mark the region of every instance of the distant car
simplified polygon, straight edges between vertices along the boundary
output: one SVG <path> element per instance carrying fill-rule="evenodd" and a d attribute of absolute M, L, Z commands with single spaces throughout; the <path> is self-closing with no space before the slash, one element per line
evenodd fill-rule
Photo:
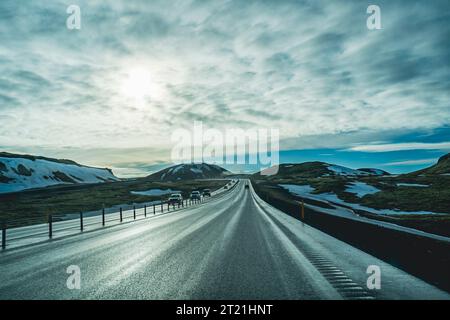
<path fill-rule="evenodd" d="M 204 198 L 206 196 L 211 197 L 211 190 L 209 189 L 205 189 L 204 188 L 203 193 Z"/>
<path fill-rule="evenodd" d="M 190 196 L 191 200 L 201 200 L 201 195 L 199 191 L 192 191 Z"/>
<path fill-rule="evenodd" d="M 228 189 L 228 185 L 225 185 L 224 188 L 225 190 Z"/>
<path fill-rule="evenodd" d="M 247 183 L 245 186 L 245 189 L 249 189 L 249 185 Z"/>
<path fill-rule="evenodd" d="M 183 198 L 181 194 L 177 193 L 178 194 L 171 194 L 168 200 L 168 204 L 171 205 L 177 205 L 182 204 L 183 200 Z"/>

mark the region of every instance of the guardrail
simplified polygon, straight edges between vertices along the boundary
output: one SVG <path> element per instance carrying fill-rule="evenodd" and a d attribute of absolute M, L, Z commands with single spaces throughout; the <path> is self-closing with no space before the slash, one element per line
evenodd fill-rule
<path fill-rule="evenodd" d="M 450 293 L 450 279 L 449 275 L 450 265 L 450 242 L 403 231 L 367 221 L 357 220 L 316 211 L 304 206 L 304 200 L 298 201 L 264 189 L 253 181 L 252 185 L 256 193 L 263 201 L 293 217 L 300 220 L 313 227 L 391 264 L 429 282 Z"/>
<path fill-rule="evenodd" d="M 196 199 L 184 199 L 181 203 L 175 204 L 160 200 L 139 204 L 116 206 L 109 209 L 104 208 L 100 210 L 88 212 L 83 212 L 60 215 L 49 215 L 46 223 L 36 219 L 30 220 L 37 223 L 25 226 L 22 225 L 23 220 L 18 219 L 0 222 L 1 234 L 1 247 L 4 251 L 11 243 L 16 243 L 21 240 L 25 242 L 30 239 L 29 243 L 35 243 L 50 239 L 57 235 L 63 236 L 77 234 L 84 231 L 100 230 L 105 227 L 141 220 L 160 214 L 171 212 L 204 203 L 223 194 L 224 192 L 233 190 L 240 180 L 236 180 L 228 189 L 221 188 L 213 192 L 211 197 Z M 30 241 L 35 238 L 39 241 Z M 30 222 L 29 218 L 26 222 Z"/>
<path fill-rule="evenodd" d="M 142 220 L 154 215 L 166 213 L 200 204 L 205 202 L 204 197 L 200 199 L 185 199 L 177 204 L 166 201 L 154 201 L 150 203 L 141 204 L 140 206 L 134 205 L 130 209 L 126 209 L 126 206 L 121 206 L 115 211 L 107 213 L 107 210 L 104 208 L 96 212 L 80 212 L 76 214 L 56 215 L 50 214 L 46 223 L 34 224 L 26 226 L 20 226 L 20 219 L 5 221 L 0 225 L 1 229 L 1 248 L 4 250 L 12 242 L 20 240 L 36 238 L 46 238 L 51 239 L 57 234 L 64 235 L 71 231 L 77 231 L 82 232 L 93 226 L 99 226 L 99 229 L 111 225 L 118 225 L 125 222 L 131 222 L 137 220 Z M 76 219 L 73 215 L 77 215 Z"/>

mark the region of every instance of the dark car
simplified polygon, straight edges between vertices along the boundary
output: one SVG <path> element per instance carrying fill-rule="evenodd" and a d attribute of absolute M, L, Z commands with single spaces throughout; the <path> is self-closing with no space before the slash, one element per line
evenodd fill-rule
<path fill-rule="evenodd" d="M 177 205 L 182 204 L 183 200 L 183 199 L 182 195 L 177 193 L 178 194 L 171 194 L 171 195 L 168 200 L 168 204 L 171 205 Z"/>
<path fill-rule="evenodd" d="M 247 183 L 245 186 L 245 189 L 249 189 L 249 185 Z"/>
<path fill-rule="evenodd" d="M 228 187 L 226 184 L 224 187 L 225 190 L 229 188 Z"/>
<path fill-rule="evenodd" d="M 206 196 L 211 197 L 211 190 L 209 189 L 205 189 L 204 188 L 203 193 L 204 198 Z"/>
<path fill-rule="evenodd" d="M 199 191 L 192 191 L 190 197 L 193 200 L 201 200 L 201 195 Z"/>

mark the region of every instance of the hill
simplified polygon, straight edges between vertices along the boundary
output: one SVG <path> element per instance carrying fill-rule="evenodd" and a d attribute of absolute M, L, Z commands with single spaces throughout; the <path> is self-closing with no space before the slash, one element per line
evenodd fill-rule
<path fill-rule="evenodd" d="M 450 175 L 450 153 L 439 158 L 438 162 L 434 165 L 428 168 L 413 172 L 407 175 Z"/>
<path fill-rule="evenodd" d="M 388 175 L 388 172 L 378 169 L 367 168 L 359 169 L 353 169 L 338 165 L 315 161 L 316 162 L 307 162 L 296 164 L 280 164 L 278 169 L 277 178 L 285 177 L 290 178 L 298 177 L 299 178 L 314 178 L 332 176 L 361 177 L 366 176 L 375 176 Z M 253 174 L 257 176 L 261 174 L 260 172 Z"/>
<path fill-rule="evenodd" d="M 197 164 L 181 164 L 170 167 L 157 172 L 146 178 L 154 181 L 178 181 L 182 180 L 205 179 L 213 179 L 226 177 L 232 173 L 225 169 L 219 166 L 210 164 L 202 163 Z"/>
<path fill-rule="evenodd" d="M 97 183 L 115 181 L 119 180 L 110 169 L 89 167 L 81 165 L 71 160 L 62 159 L 56 159 L 30 155 L 24 155 L 0 152 L 0 193 L 14 192 L 28 189 L 44 187 L 61 184 L 76 184 Z"/>

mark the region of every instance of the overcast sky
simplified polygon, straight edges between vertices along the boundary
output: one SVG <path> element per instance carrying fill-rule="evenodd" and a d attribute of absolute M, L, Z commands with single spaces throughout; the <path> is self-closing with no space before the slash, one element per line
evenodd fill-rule
<path fill-rule="evenodd" d="M 415 165 L 427 165 L 450 148 L 450 0 L 418 1 L 322 1 L 316 0 L 278 1 L 133 1 L 31 1 L 1 0 L 0 8 L 0 148 L 5 151 L 15 151 L 69 158 L 88 164 L 113 167 L 122 175 L 131 175 L 149 171 L 170 161 L 170 133 L 177 128 L 192 128 L 194 121 L 202 121 L 205 126 L 222 130 L 229 128 L 278 128 L 280 132 L 281 150 L 319 150 L 302 160 L 317 158 L 324 154 L 334 154 L 325 160 L 338 162 L 381 152 L 387 157 L 366 163 L 381 166 L 400 166 L 411 157 L 399 152 L 414 151 Z M 381 7 L 382 30 L 367 30 L 368 4 L 377 4 Z M 66 29 L 67 8 L 72 3 L 81 7 L 81 30 Z"/>

